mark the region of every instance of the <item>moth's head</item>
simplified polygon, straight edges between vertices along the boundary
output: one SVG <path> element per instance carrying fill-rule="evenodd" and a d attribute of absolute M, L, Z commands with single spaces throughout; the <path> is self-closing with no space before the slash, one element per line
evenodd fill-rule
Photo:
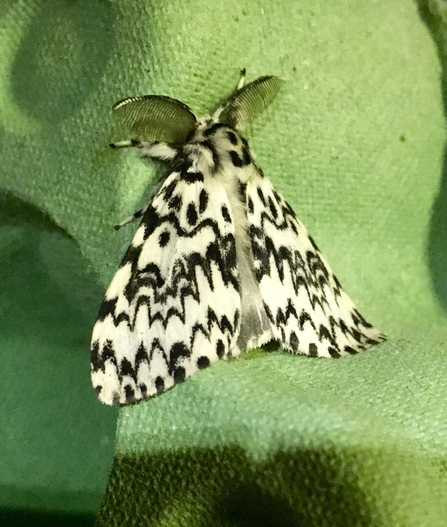
<path fill-rule="evenodd" d="M 238 89 L 229 97 L 222 104 L 212 116 L 197 117 L 189 107 L 180 101 L 166 96 L 151 95 L 127 98 L 116 103 L 113 107 L 114 114 L 125 125 L 141 140 L 147 142 L 162 142 L 170 144 L 181 145 L 190 140 L 197 131 L 203 131 L 214 123 L 218 122 L 229 126 L 237 130 L 241 130 L 256 118 L 269 106 L 276 96 L 283 82 L 280 78 L 272 76 L 264 76 Z"/>

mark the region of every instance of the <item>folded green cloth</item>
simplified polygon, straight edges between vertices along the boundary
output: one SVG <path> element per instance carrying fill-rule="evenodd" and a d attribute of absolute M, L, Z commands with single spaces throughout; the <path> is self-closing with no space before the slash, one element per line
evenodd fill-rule
<path fill-rule="evenodd" d="M 111 458 L 115 412 L 99 404 L 89 386 L 88 345 L 97 305 L 108 283 L 135 229 L 131 225 L 116 232 L 111 227 L 143 204 L 154 170 L 128 151 L 112 152 L 106 144 L 129 136 L 111 120 L 110 106 L 122 97 L 144 93 L 165 94 L 189 104 L 198 114 L 210 111 L 235 86 L 240 68 L 247 67 L 249 80 L 265 74 L 277 75 L 287 81 L 273 105 L 246 133 L 260 166 L 306 225 L 362 314 L 389 336 L 389 342 L 356 356 L 337 360 L 317 360 L 276 351 L 254 351 L 236 360 L 216 364 L 158 397 L 121 410 L 112 469 L 98 521 L 99 526 L 185 525 L 246 526 L 338 525 L 445 526 L 447 515 L 447 414 L 446 410 L 447 200 L 442 179 L 445 132 L 442 97 L 443 83 L 435 43 L 444 62 L 444 14 L 441 2 L 402 2 L 339 0 L 322 5 L 311 2 L 69 2 L 11 1 L 0 16 L 1 197 L 0 232 L 2 330 L 0 334 L 3 380 L 0 428 L 5 452 L 0 460 L 0 508 L 41 508 L 61 512 L 87 512 L 98 508 Z"/>

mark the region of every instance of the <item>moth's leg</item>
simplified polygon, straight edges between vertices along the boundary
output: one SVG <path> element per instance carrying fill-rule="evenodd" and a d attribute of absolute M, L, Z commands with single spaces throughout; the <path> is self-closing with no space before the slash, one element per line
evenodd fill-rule
<path fill-rule="evenodd" d="M 114 227 L 115 230 L 118 230 L 125 225 L 132 222 L 141 217 L 142 217 L 148 208 L 148 206 L 144 207 L 144 208 L 137 211 L 132 215 L 124 219 L 123 221 L 116 225 Z"/>
<path fill-rule="evenodd" d="M 246 70 L 247 69 L 243 68 L 240 73 L 240 78 L 239 80 L 235 91 L 237 91 L 241 89 L 244 85 L 245 84 Z"/>
<path fill-rule="evenodd" d="M 140 155 L 144 158 L 157 159 L 165 161 L 173 160 L 179 151 L 179 148 L 170 144 L 162 142 L 146 142 L 133 139 L 132 140 L 128 140 L 110 144 L 111 148 L 127 148 L 131 147 L 138 148 Z"/>
<path fill-rule="evenodd" d="M 140 141 L 132 139 L 133 140 L 129 140 L 113 143 L 112 142 L 109 146 L 113 149 L 124 148 L 133 147 L 137 147 L 140 145 Z"/>

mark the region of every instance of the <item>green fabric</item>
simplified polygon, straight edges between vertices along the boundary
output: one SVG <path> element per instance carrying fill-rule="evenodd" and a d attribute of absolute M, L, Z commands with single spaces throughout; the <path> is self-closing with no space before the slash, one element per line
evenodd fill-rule
<path fill-rule="evenodd" d="M 97 508 L 111 459 L 112 430 L 116 412 L 96 402 L 88 380 L 88 341 L 95 310 L 110 279 L 135 227 L 130 226 L 116 232 L 110 227 L 144 204 L 153 171 L 130 152 L 112 152 L 106 144 L 128 137 L 113 121 L 109 107 L 120 98 L 143 93 L 165 94 L 182 100 L 199 113 L 210 111 L 235 85 L 240 67 L 248 68 L 248 80 L 270 73 L 288 80 L 273 105 L 246 133 L 262 168 L 304 221 L 362 314 L 388 335 L 389 342 L 357 356 L 334 361 L 297 357 L 277 351 L 254 351 L 237 360 L 216 364 L 159 397 L 120 411 L 114 458 L 98 526 L 257 526 L 333 525 L 445 526 L 447 515 L 447 353 L 447 198 L 443 93 L 447 12 L 442 1 L 360 2 L 356 0 L 268 2 L 250 0 L 218 2 L 8 0 L 0 15 L 0 147 L 1 151 L 0 282 L 2 385 L 1 410 L 0 508 L 83 514 Z"/>

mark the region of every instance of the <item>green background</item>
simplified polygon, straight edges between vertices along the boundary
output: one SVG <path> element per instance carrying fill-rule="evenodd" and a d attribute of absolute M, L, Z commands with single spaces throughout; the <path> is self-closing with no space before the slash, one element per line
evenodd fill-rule
<path fill-rule="evenodd" d="M 447 197 L 444 106 L 447 3 L 440 0 L 335 0 L 331 2 L 234 0 L 216 3 L 201 1 L 3 0 L 0 16 L 0 334 L 0 521 L 8 525 L 90 525 L 103 500 L 98 526 L 187 525 L 260 526 L 333 525 L 445 526 L 447 516 L 447 319 Z M 336 361 L 311 359 L 274 351 L 254 351 L 237 360 L 217 364 L 159 397 L 120 411 L 101 406 L 90 387 L 88 349 L 96 309 L 135 227 L 113 231 L 112 226 L 144 204 L 154 171 L 130 152 L 112 152 L 107 144 L 128 137 L 112 120 L 110 106 L 122 97 L 146 93 L 166 94 L 190 105 L 198 113 L 209 112 L 234 87 L 241 67 L 248 69 L 248 80 L 271 73 L 288 81 L 271 107 L 246 133 L 260 165 L 305 223 L 362 314 L 388 335 L 389 342 L 368 352 Z"/>

